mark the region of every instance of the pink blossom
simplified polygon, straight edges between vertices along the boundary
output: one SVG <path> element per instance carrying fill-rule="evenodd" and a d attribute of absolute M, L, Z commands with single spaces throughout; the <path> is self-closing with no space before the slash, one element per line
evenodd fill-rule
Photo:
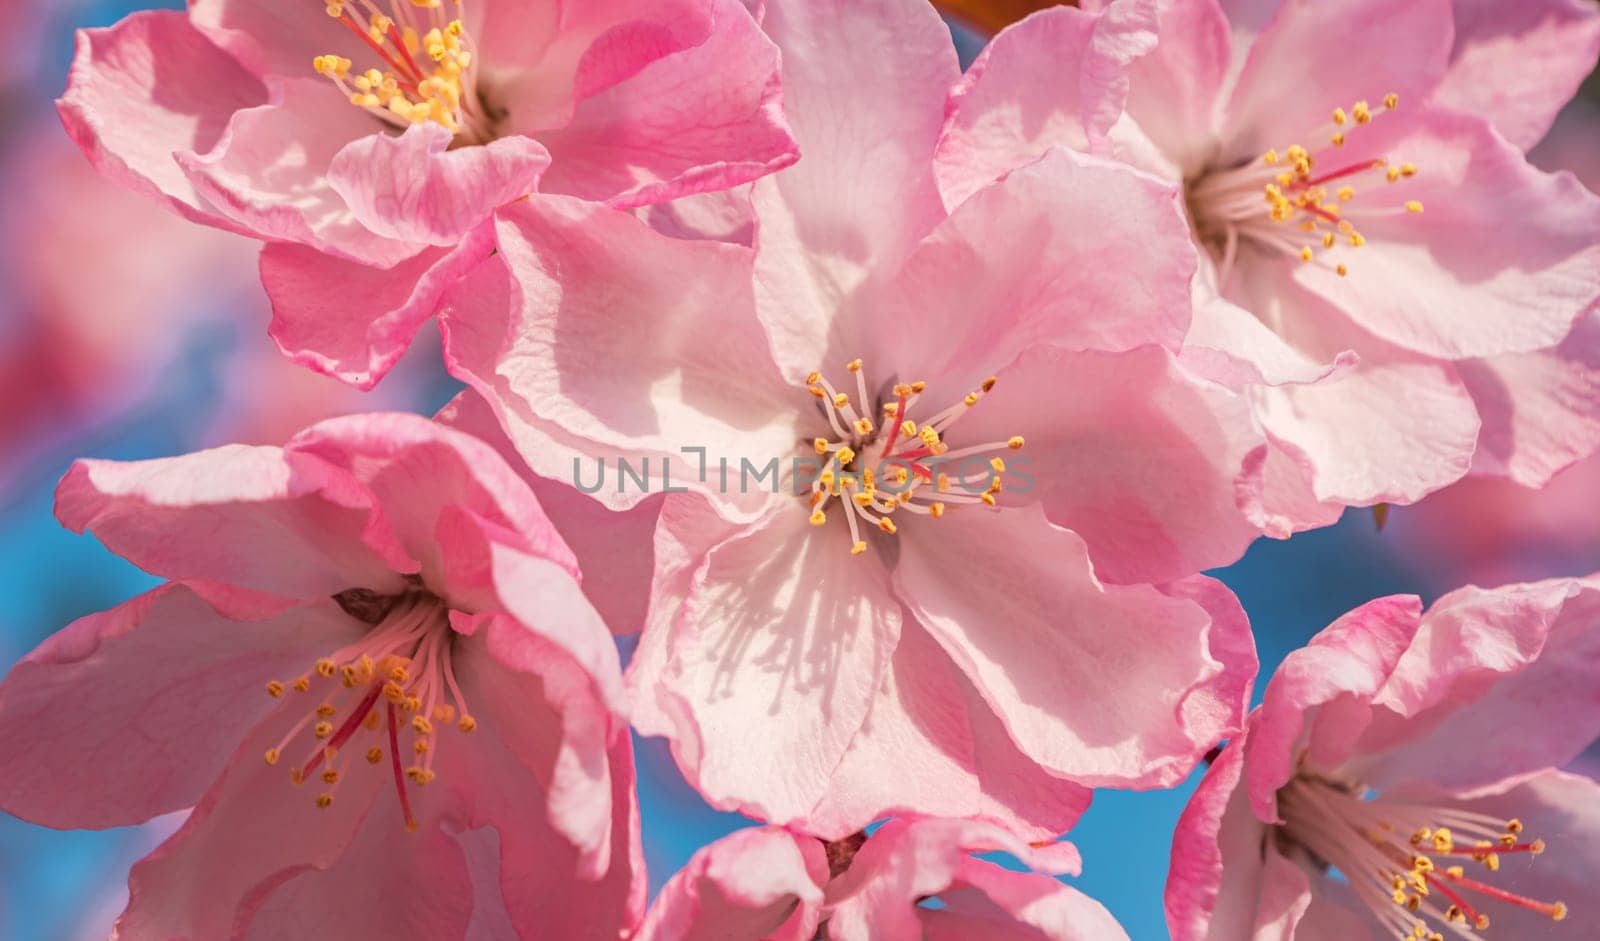
<path fill-rule="evenodd" d="M 1449 0 L 1357 0 L 1338 3 L 1123 0 L 1037 14 L 998 36 L 955 92 L 940 149 L 940 189 L 949 205 L 1052 145 L 1115 156 L 1183 188 L 1195 240 L 1204 248 L 1185 359 L 1215 376 L 1247 386 L 1273 448 L 1265 466 L 1268 530 L 1277 534 L 1332 521 L 1344 506 L 1417 500 L 1475 468 L 1535 485 L 1600 444 L 1600 406 L 1584 362 L 1594 341 L 1569 335 L 1600 297 L 1600 202 L 1570 178 L 1539 173 L 1496 127 L 1530 143 L 1593 62 L 1600 11 L 1563 0 L 1514 5 L 1459 2 L 1460 31 Z M 1539 62 L 1508 83 L 1506 60 Z M 1555 376 L 1538 373 L 1554 354 L 1566 363 Z"/>
<path fill-rule="evenodd" d="M 146 10 L 109 29 L 84 31 L 61 113 L 70 133 L 101 171 L 195 220 L 266 240 L 260 271 L 274 307 L 272 337 L 295 360 L 367 388 L 400 356 L 419 323 L 431 314 L 441 290 L 488 251 L 481 227 L 496 207 L 535 191 L 563 193 L 627 208 L 732 186 L 792 162 L 795 152 L 780 115 L 775 52 L 739 0 L 593 0 L 575 5 L 542 0 L 463 0 L 453 6 L 372 0 L 195 0 L 187 13 Z"/>
<path fill-rule="evenodd" d="M 1084 807 L 1086 785 L 1172 785 L 1240 718 L 1255 659 L 1242 613 L 1228 591 L 1195 571 L 1234 560 L 1251 538 L 1262 444 L 1239 397 L 1186 373 L 1173 354 L 1186 328 L 1193 253 L 1172 191 L 1116 165 L 1057 150 L 946 213 L 934 185 L 933 150 L 957 69 L 946 26 L 918 0 L 827 2 L 769 2 L 764 23 L 783 52 L 786 107 L 806 159 L 752 185 L 756 246 L 674 239 L 607 207 L 553 197 L 504 209 L 496 225 L 497 255 L 452 291 L 442 316 L 451 368 L 485 396 L 519 452 L 542 477 L 592 483 L 597 459 L 611 470 L 596 497 L 619 509 L 663 492 L 649 620 L 630 671 L 638 730 L 670 738 L 684 774 L 713 803 L 834 837 L 892 811 L 995 818 L 1035 838 L 1064 830 Z M 617 460 L 647 465 L 648 488 L 620 481 Z"/>
<path fill-rule="evenodd" d="M 1575 759 L 1600 732 L 1600 577 L 1453 591 L 1425 613 L 1415 597 L 1397 596 L 1376 600 L 1345 615 L 1282 663 L 1242 736 L 1229 744 L 1205 777 L 1178 824 L 1166 896 L 1167 919 L 1175 941 L 1312 938 L 1591 938 L 1589 904 L 1600 858 L 1600 784 L 1557 769 Z"/>
<path fill-rule="evenodd" d="M 907 941 L 972 938 L 1065 941 L 1114 941 L 1128 937 L 1103 906 L 1050 876 L 1079 873 L 1082 864 L 1070 843 L 1030 845 L 992 824 L 960 819 L 896 818 L 874 832 L 827 843 L 796 831 L 773 827 L 741 830 L 703 849 L 664 886 L 641 927 L 639 941 L 682 941 L 729 938 L 804 941 L 823 936 L 837 941 Z M 1029 866 L 1033 872 L 1015 872 L 971 854 L 1007 851 Z"/>
<path fill-rule="evenodd" d="M 281 448 L 232 446 L 154 462 L 77 462 L 58 488 L 58 516 L 168 583 L 122 605 L 71 624 L 15 666 L 0 688 L 0 806 L 26 820 L 55 827 L 117 827 L 195 806 L 180 831 L 133 868 L 122 937 L 325 936 L 461 938 L 469 932 L 563 937 L 616 936 L 641 914 L 643 885 L 621 678 L 610 635 L 580 592 L 574 559 L 521 479 L 485 445 L 414 415 L 339 418 L 312 427 Z"/>

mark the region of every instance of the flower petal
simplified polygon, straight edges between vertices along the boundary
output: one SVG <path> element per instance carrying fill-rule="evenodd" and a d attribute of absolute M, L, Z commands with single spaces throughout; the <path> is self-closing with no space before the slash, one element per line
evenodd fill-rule
<path fill-rule="evenodd" d="M 1556 349 L 1524 354 L 1510 354 L 1457 364 L 1463 380 L 1474 400 L 1483 423 L 1472 467 L 1474 475 L 1503 476 L 1525 487 L 1544 487 L 1556 474 L 1600 450 L 1600 314 L 1592 314 Z"/>
<path fill-rule="evenodd" d="M 626 511 L 614 511 L 580 491 L 568 481 L 539 477 L 526 469 L 484 398 L 468 390 L 457 396 L 435 419 L 448 426 L 461 429 L 493 447 L 523 478 L 538 499 L 538 503 L 572 551 L 582 577 L 582 591 L 616 634 L 637 634 L 645 622 L 654 562 L 653 536 L 664 497 L 651 498 Z"/>
<path fill-rule="evenodd" d="M 1369 358 L 1345 373 L 1316 384 L 1261 389 L 1256 392 L 1257 415 L 1272 439 L 1289 444 L 1311 474 L 1310 498 L 1317 502 L 1362 506 L 1380 503 L 1409 504 L 1459 479 L 1469 470 L 1480 424 L 1474 404 L 1454 367 L 1447 363 L 1403 358 L 1388 362 Z M 1290 515 L 1303 517 L 1310 508 L 1304 506 Z"/>
<path fill-rule="evenodd" d="M 1581 0 L 1527 0 L 1510 4 L 1488 0 L 1454 0 L 1455 43 L 1448 70 L 1433 100 L 1450 109 L 1474 113 L 1489 120 L 1502 135 L 1526 152 L 1546 134 L 1559 111 L 1593 69 L 1600 52 L 1600 10 Z"/>
<path fill-rule="evenodd" d="M 1367 731 L 1362 743 L 1364 772 L 1374 787 L 1420 781 L 1455 790 L 1483 788 L 1539 769 L 1567 764 L 1600 735 L 1600 594 L 1600 581 L 1561 579 L 1490 590 L 1468 587 L 1441 598 L 1424 617 L 1415 639 L 1396 665 L 1376 702 L 1394 714 Z M 1494 760 L 1485 760 L 1481 750 L 1462 747 L 1463 743 L 1489 743 Z"/>
<path fill-rule="evenodd" d="M 347 261 L 306 246 L 274 241 L 264 247 L 260 261 L 262 283 L 273 305 L 273 319 L 269 333 L 282 352 L 300 364 L 367 390 L 378 383 L 404 354 L 421 324 L 436 311 L 448 287 L 478 266 L 492 252 L 492 229 L 486 226 L 469 234 L 452 250 L 429 249 L 385 269 Z"/>
<path fill-rule="evenodd" d="M 764 29 L 781 49 L 784 110 L 804 158 L 799 164 L 756 184 L 753 197 L 759 226 L 757 270 L 759 309 L 787 375 L 794 380 L 819 367 L 828 351 L 832 321 L 852 295 L 871 279 L 887 277 L 923 235 L 944 215 L 931 163 L 944 116 L 945 94 L 960 73 L 948 30 L 929 5 L 901 0 L 773 0 L 765 4 Z"/>
<path fill-rule="evenodd" d="M 980 859 L 963 860 L 955 889 L 940 893 L 941 908 L 918 911 L 926 941 L 1031 941 L 1042 938 L 1072 941 L 1126 941 L 1128 935 L 1103 904 L 1053 878 L 1034 873 L 1019 873 Z"/>
<path fill-rule="evenodd" d="M 399 843 L 407 837 L 390 794 L 381 793 L 388 779 L 362 766 L 340 783 L 337 799 L 325 809 L 314 806 L 313 795 L 292 785 L 285 767 L 266 767 L 260 757 L 288 727 L 287 715 L 264 721 L 239 747 L 219 779 L 176 834 L 132 868 L 129 878 L 129 902 L 114 931 L 119 937 L 202 938 L 228 937 L 250 922 L 274 888 L 309 870 L 331 870 L 345 853 L 363 842 L 358 835 L 364 827 L 381 830 L 370 839 Z M 373 871 L 373 864 L 388 859 L 392 865 L 402 865 L 408 855 L 388 848 L 374 856 L 363 852 L 363 877 L 368 884 L 384 881 L 382 871 Z"/>
<path fill-rule="evenodd" d="M 445 318 L 448 353 L 456 371 L 494 404 L 524 459 L 541 476 L 573 480 L 574 452 L 524 440 L 519 422 L 545 422 L 588 455 L 610 465 L 627 458 L 637 471 L 643 458 L 660 468 L 673 461 L 681 478 L 676 484 L 711 492 L 730 503 L 747 503 L 761 496 L 718 487 L 715 473 L 696 481 L 692 454 L 699 448 L 702 462 L 787 459 L 801 437 L 796 423 L 818 419 L 804 388 L 785 385 L 777 375 L 766 339 L 751 312 L 748 251 L 721 243 L 676 240 L 655 232 L 630 215 L 562 197 L 540 197 L 501 210 L 499 225 L 499 257 L 452 291 Z M 645 488 L 618 485 L 596 493 L 611 506 L 638 503 Z M 645 464 L 648 489 L 660 489 L 661 481 Z"/>
<path fill-rule="evenodd" d="M 123 826 L 196 804 L 239 744 L 276 703 L 263 692 L 268 680 L 286 681 L 308 670 L 313 661 L 352 640 L 365 628 L 329 601 L 292 609 L 209 585 L 202 595 L 188 585 L 167 584 L 110 610 L 75 621 L 13 666 L 0 688 L 0 765 L 6 811 L 36 823 L 59 828 Z"/>
<path fill-rule="evenodd" d="M 57 517 L 75 532 L 92 531 L 108 548 L 153 573 L 169 578 L 209 580 L 292 598 L 321 598 L 358 586 L 377 590 L 400 587 L 400 572 L 415 571 L 417 566 L 392 540 L 370 494 L 347 475 L 315 459 L 292 459 L 276 447 L 227 446 L 172 458 L 127 462 L 84 460 L 75 463 L 57 488 Z"/>
<path fill-rule="evenodd" d="M 174 160 L 174 152 L 208 153 L 222 140 L 233 112 L 264 103 L 267 92 L 257 79 L 193 28 L 181 11 L 138 11 L 111 28 L 81 31 L 67 91 L 57 105 L 67 130 L 98 170 L 145 195 L 163 197 L 176 211 L 197 222 L 232 228 L 201 195 Z"/>
<path fill-rule="evenodd" d="M 837 325 L 842 336 L 834 359 L 850 345 L 880 352 L 903 380 L 926 379 L 953 385 L 958 395 L 1012 361 L 1026 346 L 1043 342 L 1067 348 L 1120 351 L 1151 343 L 1177 349 L 1188 326 L 1195 255 L 1174 189 L 1118 166 L 1064 150 L 1056 150 L 970 198 L 916 247 L 880 301 Z"/>
<path fill-rule="evenodd" d="M 1347 0 L 1336 5 L 1307 0 L 1284 0 L 1251 45 L 1226 111 L 1223 139 L 1230 142 L 1226 158 L 1253 158 L 1272 147 L 1283 148 L 1326 124 L 1334 107 L 1350 108 L 1357 100 L 1380 101 L 1393 92 L 1405 103 L 1425 101 L 1444 74 L 1452 41 L 1450 0 Z"/>
<path fill-rule="evenodd" d="M 551 159 L 543 144 L 531 138 L 513 135 L 479 145 L 450 149 L 453 133 L 435 122 L 413 125 L 400 135 L 370 134 L 350 142 L 333 157 L 326 173 L 330 184 L 362 225 L 375 234 L 402 242 L 447 247 L 454 245 L 499 207 L 535 190 Z"/>
<path fill-rule="evenodd" d="M 686 866 L 666 881 L 638 934 L 639 941 L 710 941 L 717 938 L 777 938 L 808 941 L 815 932 L 828 870 L 821 842 L 776 827 L 742 829 L 697 851 Z"/>
<path fill-rule="evenodd" d="M 1091 153 L 1104 147 L 1106 134 L 1121 115 L 1129 91 L 1128 63 L 1153 48 L 1156 37 L 1155 2 L 1139 1 L 1113 5 L 1097 16 L 1077 9 L 1046 9 L 1003 30 L 988 44 L 951 92 L 947 120 L 938 145 L 936 170 L 945 205 L 953 209 L 977 191 L 1015 168 L 1031 163 L 1053 146 Z"/>
<path fill-rule="evenodd" d="M 798 500 L 705 551 L 671 631 L 668 663 L 653 692 L 677 721 L 673 750 L 686 776 L 714 805 L 738 807 L 755 816 L 782 824 L 805 816 L 826 793 L 831 777 L 878 695 L 900 630 L 900 607 L 890 593 L 883 562 L 875 555 L 853 556 L 841 524 L 814 529 Z"/>
<path fill-rule="evenodd" d="M 1001 850 L 1017 857 L 1023 864 L 1050 874 L 1077 873 L 1081 863 L 1071 844 L 1054 844 L 1041 848 L 1033 847 L 1001 828 L 983 821 L 941 818 L 902 817 L 891 820 L 875 831 L 854 857 L 849 868 L 828 887 L 828 902 L 833 911 L 828 923 L 830 937 L 845 941 L 864 941 L 881 938 L 893 941 L 921 938 L 918 901 L 962 885 L 962 876 L 971 871 L 969 854 Z"/>
<path fill-rule="evenodd" d="M 1239 725 L 1250 669 L 1236 671 L 1217 655 L 1233 656 L 1238 646 L 1211 635 L 1243 625 L 1235 610 L 1216 616 L 1192 599 L 1170 596 L 1148 586 L 1103 586 L 1094 579 L 1083 539 L 1048 523 L 1037 506 L 1023 506 L 992 513 L 969 509 L 919 527 L 905 526 L 896 538 L 904 540 L 895 576 L 898 592 L 983 695 L 1021 750 L 1051 772 L 1086 786 L 1164 786 L 1182 780 L 1202 752 Z M 1160 659 L 1138 654 L 1154 645 L 1166 652 Z"/>
<path fill-rule="evenodd" d="M 1276 792 L 1293 778 L 1303 751 L 1310 749 L 1304 760 L 1321 769 L 1338 769 L 1351 754 L 1356 741 L 1373 719 L 1373 703 L 1418 630 L 1422 604 L 1416 596 L 1398 595 L 1374 600 L 1342 616 L 1285 659 L 1267 685 L 1261 706 L 1253 716 L 1245 744 L 1244 778 L 1255 817 L 1268 823 L 1278 820 Z"/>
<path fill-rule="evenodd" d="M 1205 164 L 1217 135 L 1224 86 L 1229 78 L 1235 54 L 1228 16 L 1216 0 L 1176 0 L 1161 10 L 1158 41 L 1154 50 L 1133 62 L 1126 110 L 1147 137 L 1180 168 L 1191 171 Z"/>
<path fill-rule="evenodd" d="M 1328 299 L 1367 331 L 1407 349 L 1445 359 L 1539 350 L 1561 343 L 1578 319 L 1600 302 L 1600 201 L 1569 175 L 1542 174 L 1480 119 L 1427 110 L 1417 113 L 1401 112 L 1374 123 L 1348 146 L 1350 160 L 1374 154 L 1419 161 L 1417 176 L 1358 195 L 1346 215 L 1367 239 L 1364 247 L 1337 246 L 1322 256 L 1325 263 L 1286 265 L 1300 283 Z M 1413 199 L 1424 207 L 1421 215 L 1403 209 Z M 1340 277 L 1333 266 L 1348 261 L 1349 277 Z"/>
<path fill-rule="evenodd" d="M 342 148 L 360 138 L 382 134 L 375 119 L 360 108 L 352 107 L 328 81 L 314 78 L 283 81 L 266 104 L 236 111 L 216 147 L 205 154 L 178 153 L 177 160 L 199 193 L 219 212 L 259 239 L 299 243 L 348 260 L 388 268 L 417 254 L 423 245 L 394 240 L 366 229 L 328 179 L 329 167 Z"/>
<path fill-rule="evenodd" d="M 740 185 L 792 164 L 798 155 L 782 114 L 777 51 L 739 0 L 712 0 L 710 36 L 698 45 L 654 61 L 629 78 L 581 102 L 567 126 L 539 135 L 555 161 L 542 183 L 543 191 L 571 194 L 626 209 Z"/>
<path fill-rule="evenodd" d="M 1028 351 L 1000 373 L 994 388 L 945 436 L 954 444 L 1024 438 L 1022 450 L 1005 456 L 1008 486 L 1001 499 L 1040 501 L 1051 521 L 1074 530 L 1087 543 L 1097 575 L 1113 583 L 1164 582 L 1235 561 L 1259 532 L 1252 518 L 1260 498 L 1259 469 L 1266 447 L 1245 399 L 1219 386 L 1187 375 L 1167 351 L 1149 347 L 1122 354 L 1076 353 L 1040 348 Z"/>
<path fill-rule="evenodd" d="M 829 791 L 805 821 L 808 831 L 846 834 L 888 814 L 909 813 L 990 819 L 1029 839 L 1048 839 L 1069 829 L 1089 806 L 1090 792 L 1046 773 L 1012 742 L 999 718 L 929 633 L 903 612 L 901 632 L 882 691 L 874 698 L 868 717 L 833 774 Z"/>

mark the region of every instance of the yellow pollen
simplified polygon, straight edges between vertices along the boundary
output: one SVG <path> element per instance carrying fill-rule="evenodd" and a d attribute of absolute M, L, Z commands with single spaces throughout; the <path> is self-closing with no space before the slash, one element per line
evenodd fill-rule
<path fill-rule="evenodd" d="M 321 778 L 324 783 L 330 784 L 336 784 L 339 780 L 339 774 L 337 770 L 329 769 L 322 773 Z"/>
<path fill-rule="evenodd" d="M 991 376 L 983 381 L 980 385 L 982 392 L 987 393 L 993 389 L 997 381 L 997 377 Z"/>
<path fill-rule="evenodd" d="M 476 720 L 472 717 L 467 715 L 463 715 L 457 724 L 458 729 L 464 733 L 469 733 L 475 730 L 477 726 Z"/>
<path fill-rule="evenodd" d="M 285 688 L 281 682 L 275 680 L 266 683 L 266 692 L 273 698 L 279 698 L 283 695 Z"/>
<path fill-rule="evenodd" d="M 1568 909 L 1565 903 L 1561 901 L 1556 901 L 1552 906 L 1551 916 L 1554 921 L 1563 921 L 1567 917 Z"/>
<path fill-rule="evenodd" d="M 1372 117 L 1369 105 L 1366 101 L 1359 101 L 1352 107 L 1352 115 L 1355 121 L 1359 125 L 1365 125 L 1371 121 Z"/>
<path fill-rule="evenodd" d="M 852 544 L 851 551 L 851 555 L 859 555 L 863 553 L 867 550 L 867 544 L 862 541 L 857 541 Z"/>
<path fill-rule="evenodd" d="M 306 692 L 309 688 L 310 682 L 308 677 L 300 677 L 293 682 L 292 687 L 296 692 Z"/>
<path fill-rule="evenodd" d="M 1024 445 L 1025 441 L 1022 436 L 1014 436 L 1008 439 L 1007 444 L 1008 449 L 1013 450 L 1020 450 Z"/>
<path fill-rule="evenodd" d="M 381 747 L 374 746 L 368 749 L 365 757 L 368 763 L 376 765 L 382 760 L 383 754 Z"/>
<path fill-rule="evenodd" d="M 1406 202 L 1405 207 L 1408 212 L 1415 214 L 1419 214 L 1423 212 L 1423 205 L 1420 201 L 1413 200 Z"/>
<path fill-rule="evenodd" d="M 863 362 L 861 359 L 857 358 L 846 364 L 846 369 L 853 373 L 859 372 L 862 368 Z"/>
<path fill-rule="evenodd" d="M 1312 261 L 1314 254 L 1313 250 L 1308 246 L 1301 248 L 1300 255 L 1302 261 L 1307 262 Z"/>
<path fill-rule="evenodd" d="M 1330 136 L 1330 142 L 1337 147 L 1342 147 L 1346 142 L 1346 135 L 1342 132 L 1337 132 Z"/>
<path fill-rule="evenodd" d="M 848 447 L 841 447 L 838 452 L 837 456 L 841 466 L 847 466 L 853 462 L 856 456 L 855 451 Z"/>
<path fill-rule="evenodd" d="M 832 401 L 835 407 L 842 409 L 849 405 L 849 400 L 848 395 L 844 393 L 837 393 L 832 397 Z"/>
<path fill-rule="evenodd" d="M 420 735 L 427 735 L 432 733 L 433 729 L 431 723 L 423 716 L 418 715 L 413 718 L 411 724 L 416 733 Z"/>
<path fill-rule="evenodd" d="M 992 492 L 985 492 L 980 497 L 981 501 L 987 506 L 994 507 L 998 504 Z"/>
<path fill-rule="evenodd" d="M 1342 263 L 1338 263 L 1335 268 L 1336 272 L 1339 276 L 1343 277 L 1348 275 L 1348 267 Z"/>
<path fill-rule="evenodd" d="M 322 658 L 315 662 L 315 670 L 320 677 L 327 678 L 331 678 L 335 675 L 336 669 L 336 665 L 332 659 Z"/>
<path fill-rule="evenodd" d="M 888 535 L 893 535 L 897 532 L 897 528 L 893 521 L 887 517 L 879 518 L 878 524 L 879 528 Z"/>
<path fill-rule="evenodd" d="M 1384 97 L 1384 107 L 1389 110 L 1393 110 L 1397 108 L 1399 99 L 1398 94 L 1391 92 Z"/>
<path fill-rule="evenodd" d="M 330 722 L 323 721 L 317 723 L 314 727 L 314 734 L 319 739 L 326 739 L 331 736 L 334 730 Z"/>
<path fill-rule="evenodd" d="M 276 749 L 267 749 L 264 755 L 265 763 L 270 766 L 276 765 L 280 759 L 280 752 Z"/>
<path fill-rule="evenodd" d="M 325 809 L 331 806 L 333 802 L 333 796 L 329 793 L 318 794 L 314 802 L 318 808 Z"/>
<path fill-rule="evenodd" d="M 828 441 L 823 438 L 819 437 L 814 439 L 813 444 L 814 449 L 818 455 L 825 455 L 828 451 Z"/>
<path fill-rule="evenodd" d="M 1344 126 L 1347 121 L 1347 115 L 1343 108 L 1336 107 L 1333 111 L 1332 116 L 1333 122 L 1337 125 Z"/>
<path fill-rule="evenodd" d="M 1267 165 L 1276 165 L 1279 160 L 1279 155 L 1275 149 L 1269 149 L 1262 157 L 1263 162 Z"/>

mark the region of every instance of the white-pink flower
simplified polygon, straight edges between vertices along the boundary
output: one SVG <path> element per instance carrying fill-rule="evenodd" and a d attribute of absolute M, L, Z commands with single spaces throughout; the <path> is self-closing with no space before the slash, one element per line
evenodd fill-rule
<path fill-rule="evenodd" d="M 1229 743 L 1202 782 L 1177 828 L 1166 896 L 1167 919 L 1175 941 L 1355 938 L 1592 938 L 1592 890 L 1600 864 L 1600 784 L 1559 769 L 1573 761 L 1600 733 L 1600 579 L 1593 577 L 1452 592 L 1424 612 L 1418 598 L 1401 596 L 1379 599 L 1348 613 L 1283 662 L 1242 737 Z"/>
<path fill-rule="evenodd" d="M 740 0 L 450 0 L 196 0 L 186 12 L 139 12 L 107 30 L 85 31 L 60 110 L 68 130 L 100 170 L 195 220 L 264 239 L 261 275 L 274 304 L 273 337 L 296 360 L 365 387 L 377 381 L 402 352 L 446 284 L 483 258 L 488 246 L 478 229 L 496 207 L 536 191 L 564 193 L 628 208 L 736 185 L 793 162 L 794 150 L 780 113 L 776 53 Z"/>
<path fill-rule="evenodd" d="M 1193 573 L 1234 560 L 1252 537 L 1262 441 L 1237 395 L 1186 374 L 1174 356 L 1188 323 L 1193 254 L 1174 192 L 1118 165 L 1057 150 L 946 213 L 934 182 L 933 150 L 957 67 L 945 25 L 919 0 L 768 3 L 764 24 L 783 52 L 786 107 L 805 156 L 798 165 L 753 184 L 754 247 L 668 238 L 623 212 L 552 197 L 507 208 L 497 220 L 497 256 L 452 290 L 443 318 L 451 367 L 486 397 L 520 453 L 540 475 L 593 486 L 597 459 L 607 470 L 597 497 L 619 508 L 668 489 L 656 535 L 652 609 L 631 673 L 638 729 L 671 738 L 680 767 L 711 802 L 839 837 L 892 810 L 998 819 L 1035 837 L 1063 831 L 1084 807 L 1084 786 L 1174 784 L 1238 721 L 1255 660 L 1241 610 L 1222 585 Z M 619 458 L 646 477 L 636 484 L 620 478 Z"/>
<path fill-rule="evenodd" d="M 892 819 L 868 836 L 862 833 L 827 843 L 798 831 L 772 827 L 739 831 L 703 849 L 663 886 L 638 935 L 640 941 L 689 941 L 693 939 L 769 939 L 773 941 L 810 941 L 818 936 L 838 941 L 934 941 L 982 938 L 1002 941 L 1117 941 L 1128 936 L 1103 906 L 1052 876 L 1079 874 L 1082 861 L 1069 843 L 1029 845 L 995 825 L 973 820 L 909 817 Z M 973 855 L 993 851 L 1008 852 L 1034 870 L 1019 873 Z"/>
<path fill-rule="evenodd" d="M 1332 521 L 1345 505 L 1412 502 L 1474 469 L 1537 485 L 1600 444 L 1593 338 L 1573 335 L 1574 325 L 1600 301 L 1600 202 L 1569 177 L 1541 174 L 1522 157 L 1593 62 L 1600 35 L 1600 10 L 1565 0 L 1493 5 L 1442 0 L 1344 1 L 1121 0 L 1035 15 L 998 36 L 958 88 L 940 149 L 941 189 L 950 205 L 1053 144 L 1114 156 L 1182 188 L 1194 237 L 1204 250 L 1185 359 L 1213 375 L 1248 386 L 1273 448 L 1265 471 L 1269 531 L 1280 533 Z"/>
<path fill-rule="evenodd" d="M 58 827 L 117 827 L 194 806 L 180 831 L 133 868 L 122 937 L 277 937 L 310 933 L 343 938 L 463 938 L 471 932 L 550 937 L 613 937 L 635 925 L 643 907 L 643 883 L 621 676 L 610 635 L 580 590 L 575 560 L 522 480 L 487 445 L 419 417 L 395 414 L 334 419 L 306 430 L 282 448 L 231 446 L 175 458 L 140 462 L 81 461 L 58 490 L 58 514 L 70 528 L 91 531 L 113 550 L 169 582 L 114 609 L 74 622 L 17 664 L 0 686 L 0 806 L 23 819 Z"/>

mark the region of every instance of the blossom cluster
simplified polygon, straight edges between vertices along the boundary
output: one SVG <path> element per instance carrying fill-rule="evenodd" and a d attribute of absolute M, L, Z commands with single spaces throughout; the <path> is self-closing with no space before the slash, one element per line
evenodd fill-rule
<path fill-rule="evenodd" d="M 230 445 L 152 461 L 78 460 L 56 488 L 56 517 L 162 581 L 152 590 L 64 627 L 0 681 L 0 809 L 47 827 L 107 829 L 186 810 L 179 829 L 132 869 L 117 938 L 1126 939 L 1110 911 L 1066 881 L 1084 865 L 1067 835 L 1098 789 L 1159 789 L 1203 773 L 1171 845 L 1165 919 L 1175 940 L 1592 938 L 1600 849 L 1600 785 L 1571 767 L 1600 735 L 1600 575 L 1374 600 L 1339 618 L 1263 680 L 1246 610 L 1211 570 L 1236 562 L 1253 542 L 1331 525 L 1350 507 L 1386 513 L 1470 477 L 1537 488 L 1600 451 L 1600 195 L 1526 159 L 1600 56 L 1600 6 L 1584 0 L 1092 0 L 1038 11 L 1000 30 L 964 71 L 944 20 L 926 0 L 197 0 L 82 32 L 59 116 L 99 173 L 186 219 L 256 241 L 271 338 L 284 358 L 364 391 L 380 385 L 431 320 L 459 394 L 437 415 L 377 410 L 317 422 L 275 445 Z M 632 736 L 659 737 L 701 798 L 754 824 L 704 848 L 648 900 Z"/>

